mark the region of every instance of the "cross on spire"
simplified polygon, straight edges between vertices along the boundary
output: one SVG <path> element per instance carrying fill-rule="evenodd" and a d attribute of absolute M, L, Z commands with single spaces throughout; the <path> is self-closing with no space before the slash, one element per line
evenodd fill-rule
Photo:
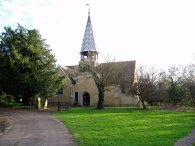
<path fill-rule="evenodd" d="M 90 16 L 90 5 L 88 4 L 85 5 L 88 7 L 88 16 Z"/>

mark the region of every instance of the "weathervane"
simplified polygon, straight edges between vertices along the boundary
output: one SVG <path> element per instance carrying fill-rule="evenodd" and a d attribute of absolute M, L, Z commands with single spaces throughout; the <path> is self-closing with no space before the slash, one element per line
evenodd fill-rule
<path fill-rule="evenodd" d="M 90 15 L 90 5 L 88 4 L 85 5 L 88 7 L 88 15 Z"/>

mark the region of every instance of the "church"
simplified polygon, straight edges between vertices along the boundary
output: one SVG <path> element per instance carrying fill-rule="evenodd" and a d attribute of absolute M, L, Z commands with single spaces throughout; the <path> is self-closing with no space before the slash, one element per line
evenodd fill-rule
<path fill-rule="evenodd" d="M 133 83 L 137 82 L 136 61 L 126 61 L 116 62 L 98 63 L 98 56 L 99 52 L 96 49 L 93 32 L 91 19 L 90 14 L 90 10 L 88 13 L 88 17 L 81 48 L 80 55 L 80 60 L 78 65 L 70 66 L 58 66 L 59 74 L 61 76 L 66 76 L 65 86 L 59 94 L 55 97 L 48 99 L 50 105 L 55 105 L 60 102 L 61 105 L 78 106 L 96 106 L 98 102 L 98 90 L 93 77 L 89 72 L 81 70 L 81 65 L 87 63 L 92 63 L 96 67 L 104 66 L 104 68 L 109 68 L 106 66 L 112 66 L 112 71 L 109 71 L 111 75 L 109 75 L 108 80 L 106 87 L 104 101 L 104 106 L 123 106 L 136 105 L 137 101 L 138 101 L 137 97 L 131 95 L 129 91 Z M 105 70 L 104 72 L 109 72 Z M 106 74 L 103 75 L 106 76 Z"/>

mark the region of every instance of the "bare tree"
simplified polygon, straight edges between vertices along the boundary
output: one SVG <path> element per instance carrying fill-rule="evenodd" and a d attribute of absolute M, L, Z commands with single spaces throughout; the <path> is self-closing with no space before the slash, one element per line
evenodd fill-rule
<path fill-rule="evenodd" d="M 85 61 L 85 62 L 80 63 L 80 71 L 87 72 L 89 72 L 92 76 L 94 80 L 98 90 L 98 99 L 97 108 L 99 109 L 103 109 L 104 107 L 103 102 L 104 104 L 104 97 L 105 96 L 104 92 L 109 89 L 104 88 L 107 87 L 105 86 L 112 82 L 115 77 L 114 70 L 114 64 L 112 62 L 108 63 L 103 63 L 99 65 L 96 66 L 94 62 Z"/>
<path fill-rule="evenodd" d="M 186 90 L 186 100 L 188 103 L 189 101 L 191 105 L 195 106 L 195 65 L 193 64 L 190 65 L 184 68 L 183 75 L 184 79 L 183 77 L 184 83 L 184 87 Z"/>
<path fill-rule="evenodd" d="M 135 84 L 133 84 L 132 92 L 133 94 L 138 96 L 139 101 L 137 102 L 141 102 L 142 105 L 145 110 L 146 108 L 145 101 L 150 98 L 150 97 L 154 95 L 153 94 L 155 90 L 156 85 L 157 83 L 158 75 L 155 69 L 156 68 L 150 67 L 152 68 L 143 67 L 145 66 L 140 66 L 138 69 L 138 82 Z"/>
<path fill-rule="evenodd" d="M 185 97 L 185 91 L 183 87 L 184 83 L 183 82 L 183 66 L 177 66 L 179 67 L 173 66 L 168 69 L 167 80 L 168 86 L 167 93 L 168 91 L 169 101 L 167 102 L 174 104 L 172 105 L 182 104 L 183 100 Z"/>
<path fill-rule="evenodd" d="M 104 107 L 103 102 L 104 104 L 104 95 L 106 90 L 109 90 L 109 88 L 106 88 L 110 85 L 119 85 L 121 89 L 122 88 L 125 89 L 123 88 L 129 89 L 133 82 L 134 77 L 135 61 L 117 62 L 108 62 L 97 65 L 93 62 L 86 61 L 81 63 L 80 64 L 81 71 L 89 72 L 92 76 L 94 80 L 98 90 L 98 99 L 97 107 L 98 109 L 102 109 Z"/>

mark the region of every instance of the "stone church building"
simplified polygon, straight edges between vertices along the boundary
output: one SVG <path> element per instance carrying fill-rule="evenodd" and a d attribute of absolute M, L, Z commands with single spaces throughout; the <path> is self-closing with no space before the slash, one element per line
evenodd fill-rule
<path fill-rule="evenodd" d="M 66 85 L 62 91 L 56 97 L 48 99 L 50 105 L 60 102 L 61 105 L 82 106 L 96 106 L 98 101 L 98 90 L 94 80 L 92 76 L 89 72 L 81 71 L 80 66 L 83 63 L 89 62 L 94 64 L 96 67 L 100 66 L 104 66 L 110 63 L 98 63 L 98 52 L 96 49 L 92 27 L 90 12 L 89 12 L 86 26 L 80 53 L 81 57 L 78 65 L 72 66 L 58 66 L 59 71 L 59 75 L 67 77 Z M 110 79 L 106 86 L 105 96 L 104 103 L 105 106 L 115 106 L 132 105 L 136 105 L 137 101 L 138 101 L 137 97 L 132 96 L 129 92 L 131 85 L 137 81 L 136 65 L 136 61 L 124 61 L 122 62 L 112 62 L 112 66 L 114 66 L 112 72 L 113 76 Z"/>

